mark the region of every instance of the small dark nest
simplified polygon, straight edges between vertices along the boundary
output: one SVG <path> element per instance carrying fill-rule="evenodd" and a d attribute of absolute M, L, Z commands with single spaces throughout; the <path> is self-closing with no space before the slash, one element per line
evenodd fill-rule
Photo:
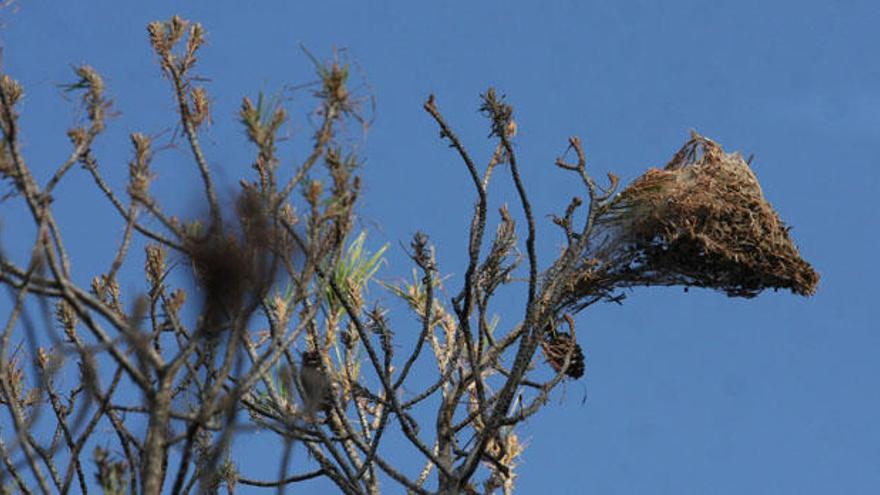
<path fill-rule="evenodd" d="M 574 284 L 572 300 L 595 294 L 596 284 L 620 287 L 643 285 L 677 285 L 702 287 L 720 290 L 732 297 L 753 297 L 765 289 L 789 289 L 795 294 L 807 296 L 815 293 L 820 276 L 801 257 L 789 234 L 789 229 L 764 197 L 757 179 L 748 165 L 738 153 L 728 154 L 715 142 L 694 133 L 691 138 L 663 169 L 650 169 L 621 192 L 598 219 L 594 245 L 581 281 Z"/>
<path fill-rule="evenodd" d="M 569 361 L 569 365 L 565 372 L 566 375 L 575 379 L 581 378 L 585 372 L 585 362 L 583 350 L 580 346 L 572 337 L 569 333 L 559 332 L 548 332 L 541 344 L 546 360 L 558 374 L 565 364 L 567 354 L 571 351 L 571 356 Z"/>

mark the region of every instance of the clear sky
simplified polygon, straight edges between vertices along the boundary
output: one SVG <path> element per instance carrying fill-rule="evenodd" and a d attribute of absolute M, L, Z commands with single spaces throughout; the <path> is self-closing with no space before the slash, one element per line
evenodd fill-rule
<path fill-rule="evenodd" d="M 95 149 L 115 186 L 125 183 L 129 132 L 173 133 L 173 102 L 146 39 L 145 23 L 177 14 L 204 23 L 209 37 L 199 66 L 214 102 L 214 123 L 205 136 L 209 157 L 229 189 L 246 173 L 252 151 L 234 120 L 241 97 L 313 80 L 311 68 L 298 43 L 325 57 L 341 46 L 368 81 L 377 103 L 376 119 L 366 138 L 362 219 L 374 247 L 389 242 L 388 264 L 378 276 L 391 281 L 409 274 L 409 263 L 399 245 L 420 229 L 434 240 L 450 294 L 458 291 L 465 265 L 465 233 L 474 198 L 465 170 L 441 141 L 420 103 L 431 93 L 477 157 L 489 157 L 488 127 L 477 113 L 478 94 L 493 84 L 514 103 L 519 129 L 517 148 L 538 219 L 539 246 L 544 268 L 564 241 L 547 215 L 561 212 L 579 185 L 551 165 L 573 134 L 585 140 L 590 168 L 601 178 L 609 170 L 630 181 L 648 167 L 665 164 L 693 128 L 731 149 L 756 154 L 753 166 L 766 195 L 789 225 L 802 254 L 823 276 L 816 296 L 806 300 L 780 291 L 746 301 L 700 290 L 642 289 L 631 292 L 624 304 L 593 307 L 578 316 L 579 336 L 587 351 L 587 376 L 556 393 L 552 404 L 520 430 L 528 443 L 518 483 L 521 493 L 880 494 L 880 345 L 876 305 L 878 222 L 876 193 L 880 184 L 880 3 L 872 1 L 708 1 L 252 2 L 41 2 L 24 0 L 2 14 L 3 69 L 23 84 L 27 95 L 22 107 L 24 153 L 42 183 L 70 151 L 64 131 L 77 120 L 76 105 L 65 99 L 56 84 L 72 81 L 69 64 L 86 62 L 103 73 L 119 114 Z M 81 170 L 58 189 L 58 215 L 76 257 L 75 271 L 83 282 L 104 266 L 122 229 Z M 157 189 L 182 208 L 197 176 L 185 154 L 172 149 L 156 157 Z M 302 91 L 291 98 L 290 157 L 308 139 L 311 128 L 296 110 L 308 107 Z M 0 203 L 3 243 L 8 250 L 17 245 L 17 208 Z M 506 174 L 492 190 L 494 207 L 512 199 Z M 517 322 L 521 300 L 498 307 L 503 326 Z M 370 294 L 388 299 L 377 286 Z"/>

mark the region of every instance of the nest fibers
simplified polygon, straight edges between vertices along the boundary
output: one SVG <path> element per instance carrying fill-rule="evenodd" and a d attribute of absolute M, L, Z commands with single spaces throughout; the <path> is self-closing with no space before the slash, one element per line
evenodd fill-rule
<path fill-rule="evenodd" d="M 815 293 L 819 276 L 801 256 L 789 235 L 789 229 L 764 197 L 757 179 L 749 166 L 738 153 L 727 154 L 712 140 L 692 132 L 692 137 L 663 169 L 652 168 L 632 183 L 605 206 L 597 219 L 588 259 L 565 304 L 570 306 L 617 288 L 644 285 L 678 285 L 704 287 L 723 291 L 731 297 L 753 297 L 765 289 L 789 289 L 796 294 L 807 296 Z"/>

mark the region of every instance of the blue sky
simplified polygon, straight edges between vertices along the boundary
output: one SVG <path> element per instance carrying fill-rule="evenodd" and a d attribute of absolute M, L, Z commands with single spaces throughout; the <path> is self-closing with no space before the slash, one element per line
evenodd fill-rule
<path fill-rule="evenodd" d="M 3 69 L 23 84 L 27 95 L 21 107 L 25 156 L 42 183 L 69 152 L 65 130 L 77 121 L 76 105 L 63 97 L 56 84 L 71 81 L 71 63 L 90 63 L 103 74 L 119 114 L 95 148 L 111 181 L 120 188 L 127 174 L 128 132 L 173 133 L 172 100 L 146 39 L 145 23 L 175 14 L 204 23 L 209 36 L 199 67 L 214 103 L 214 123 L 205 136 L 209 158 L 229 190 L 247 171 L 251 152 L 234 116 L 242 97 L 313 80 L 310 64 L 298 44 L 324 57 L 340 46 L 365 77 L 377 102 L 376 119 L 364 142 L 362 221 L 374 246 L 390 243 L 385 280 L 408 276 L 409 263 L 399 246 L 420 229 L 434 240 L 450 294 L 458 291 L 465 265 L 465 233 L 474 198 L 464 168 L 442 142 L 421 104 L 430 92 L 476 157 L 490 156 L 487 123 L 477 114 L 478 94 L 493 85 L 516 106 L 517 148 L 537 216 L 542 266 L 546 267 L 564 240 L 546 215 L 561 212 L 579 185 L 551 165 L 573 134 L 584 139 L 592 172 L 599 177 L 612 170 L 628 182 L 649 167 L 665 164 L 693 128 L 733 150 L 756 154 L 753 166 L 766 195 L 789 225 L 802 254 L 823 276 L 816 296 L 806 299 L 779 292 L 744 301 L 701 290 L 635 289 L 622 306 L 595 306 L 578 316 L 579 336 L 587 351 L 587 377 L 557 392 L 550 406 L 521 430 L 528 444 L 518 483 L 521 493 L 861 493 L 880 492 L 880 385 L 880 336 L 875 319 L 878 231 L 876 191 L 880 185 L 880 29 L 880 3 L 865 1 L 744 1 L 524 2 L 17 2 L 16 12 L 2 12 Z M 81 170 L 58 187 L 57 212 L 77 259 L 74 271 L 84 281 L 103 268 L 122 230 Z M 197 175 L 184 153 L 171 149 L 156 157 L 157 184 L 168 204 L 186 209 Z M 306 144 L 312 127 L 300 116 L 310 103 L 304 91 L 292 95 L 289 157 Z M 13 203 L 0 204 L 4 248 L 26 245 Z M 493 187 L 493 207 L 514 199 L 506 174 Z M 520 300 L 498 306 L 503 326 L 517 322 Z"/>

